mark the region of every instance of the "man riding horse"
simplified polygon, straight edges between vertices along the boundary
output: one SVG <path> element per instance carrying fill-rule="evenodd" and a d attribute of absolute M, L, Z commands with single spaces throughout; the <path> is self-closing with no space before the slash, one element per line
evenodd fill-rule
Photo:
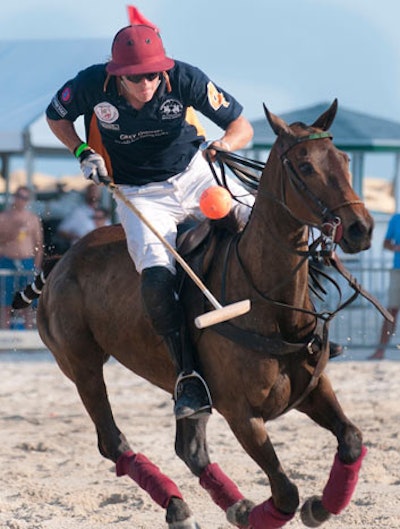
<path fill-rule="evenodd" d="M 252 137 L 252 127 L 242 114 L 242 106 L 229 94 L 214 83 L 201 71 L 193 66 L 166 56 L 160 35 L 155 29 L 146 25 L 131 25 L 120 30 L 115 36 L 112 47 L 112 59 L 107 63 L 90 66 L 60 88 L 47 109 L 47 120 L 52 131 L 80 161 L 83 174 L 98 184 L 109 175 L 127 199 L 140 210 L 171 246 L 176 247 L 177 226 L 188 217 L 200 220 L 204 218 L 199 208 L 199 199 L 203 191 L 215 183 L 211 170 L 199 149 L 205 139 L 196 126 L 188 122 L 188 109 L 195 108 L 224 130 L 223 136 L 211 144 L 208 155 L 214 157 L 213 146 L 225 150 L 242 149 Z M 211 404 L 208 391 L 202 378 L 195 369 L 193 347 L 183 329 L 183 313 L 176 291 L 176 269 L 173 257 L 148 228 L 132 213 L 124 202 L 117 198 L 117 211 L 126 235 L 129 253 L 141 278 L 141 287 L 144 306 L 156 332 L 164 337 L 179 374 L 177 382 L 175 413 L 177 419 L 211 412 Z M 106 153 L 102 156 L 80 138 L 73 123 L 81 115 L 87 116 L 94 114 Z M 247 221 L 254 199 L 240 184 L 233 182 L 231 192 L 241 196 L 241 201 L 232 208 L 242 224 Z"/>

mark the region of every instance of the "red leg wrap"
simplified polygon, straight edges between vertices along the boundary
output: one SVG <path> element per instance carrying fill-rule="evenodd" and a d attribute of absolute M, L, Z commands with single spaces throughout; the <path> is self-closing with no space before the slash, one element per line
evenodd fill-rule
<path fill-rule="evenodd" d="M 213 500 L 221 509 L 225 511 L 240 500 L 244 499 L 244 497 L 239 490 L 235 483 L 227 476 L 223 472 L 217 463 L 210 463 L 203 471 L 200 477 L 200 484 L 210 495 Z"/>
<path fill-rule="evenodd" d="M 143 454 L 135 454 L 131 451 L 127 451 L 119 457 L 116 463 L 116 472 L 117 476 L 127 475 L 133 479 L 139 486 L 147 492 L 157 504 L 166 509 L 171 498 L 175 497 L 183 499 L 182 495 L 175 483 L 168 477 L 160 472 L 159 468 L 154 464 Z"/>
<path fill-rule="evenodd" d="M 251 510 L 249 517 L 249 521 L 252 529 L 278 529 L 282 527 L 293 518 L 295 513 L 287 514 L 280 512 L 274 505 L 272 498 L 258 505 Z"/>
<path fill-rule="evenodd" d="M 353 464 L 343 464 L 336 453 L 334 461 L 331 471 L 329 479 L 323 491 L 322 504 L 327 511 L 335 515 L 340 513 L 349 503 L 354 492 L 358 479 L 358 474 L 361 467 L 362 461 L 367 452 L 367 448 L 363 445 L 360 457 Z"/>

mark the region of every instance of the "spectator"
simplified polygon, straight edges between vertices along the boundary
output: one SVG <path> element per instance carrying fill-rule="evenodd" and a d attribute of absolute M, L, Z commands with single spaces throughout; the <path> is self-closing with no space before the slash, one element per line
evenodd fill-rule
<path fill-rule="evenodd" d="M 393 322 L 384 319 L 381 331 L 380 342 L 374 354 L 367 358 L 371 359 L 382 360 L 385 355 L 385 351 L 395 330 L 397 317 L 400 305 L 400 213 L 396 213 L 392 217 L 389 222 L 383 245 L 384 249 L 394 252 L 393 259 L 393 267 L 390 274 L 388 309 L 389 313 L 393 316 Z"/>
<path fill-rule="evenodd" d="M 32 191 L 24 185 L 17 188 L 11 208 L 0 214 L 0 269 L 11 271 L 11 274 L 6 276 L 1 282 L 2 286 L 0 304 L 0 324 L 2 328 L 9 328 L 11 324 L 11 305 L 14 292 L 19 289 L 24 287 L 30 276 L 19 276 L 16 281 L 12 272 L 27 271 L 31 272 L 41 267 L 43 255 L 43 230 L 40 218 L 27 208 L 32 198 Z M 25 311 L 25 327 L 32 327 L 33 317 L 32 311 Z"/>
<path fill-rule="evenodd" d="M 99 227 L 107 226 L 111 224 L 109 213 L 107 209 L 102 207 L 96 207 L 94 211 L 93 218 L 95 225 L 96 228 L 101 228 Z"/>
<path fill-rule="evenodd" d="M 91 184 L 85 189 L 84 200 L 84 204 L 78 206 L 68 215 L 62 220 L 58 227 L 58 235 L 65 240 L 71 245 L 77 242 L 82 237 L 97 227 L 94 220 L 94 213 L 100 202 L 101 194 L 101 189 L 95 184 Z"/>

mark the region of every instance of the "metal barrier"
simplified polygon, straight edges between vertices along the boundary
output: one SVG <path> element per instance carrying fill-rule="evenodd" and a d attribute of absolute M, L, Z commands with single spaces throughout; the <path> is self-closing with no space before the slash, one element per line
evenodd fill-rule
<path fill-rule="evenodd" d="M 376 348 L 379 343 L 383 318 L 380 312 L 366 299 L 359 295 L 352 303 L 337 314 L 330 324 L 330 339 L 352 349 Z M 371 258 L 367 256 L 344 260 L 345 266 L 360 285 L 377 299 L 383 306 L 387 307 L 391 260 L 380 258 Z M 347 282 L 336 273 L 329 272 L 340 285 L 345 299 L 352 294 L 353 290 L 348 287 Z M 338 295 L 331 286 L 329 290 L 327 308 L 332 309 L 336 307 L 338 302 Z M 397 338 L 395 333 L 390 341 L 393 347 Z"/>
<path fill-rule="evenodd" d="M 373 348 L 378 344 L 383 318 L 376 308 L 363 298 L 359 296 L 352 304 L 341 311 L 332 321 L 330 325 L 330 339 L 349 348 Z M 32 330 L 36 329 L 36 303 L 22 311 L 17 311 L 11 317 L 7 315 L 7 308 L 5 302 L 5 294 L 11 283 L 14 292 L 20 289 L 33 279 L 33 275 L 23 271 L 19 272 L 8 270 L 0 270 L 0 329 Z M 347 258 L 344 264 L 361 285 L 372 294 L 385 306 L 387 305 L 387 298 L 389 283 L 390 261 L 374 258 L 356 258 L 352 260 Z M 326 309 L 334 309 L 339 301 L 336 290 L 326 283 L 327 294 L 326 299 Z M 339 283 L 345 297 L 352 293 L 343 280 L 332 272 L 335 279 Z M 395 334 L 392 339 L 392 346 L 396 343 L 396 339 L 400 340 Z M 321 308 L 316 300 L 317 307 Z"/>
<path fill-rule="evenodd" d="M 17 271 L 9 269 L 0 269 L 0 330 L 8 329 L 17 330 L 31 330 L 36 329 L 36 302 L 26 309 L 21 311 L 11 311 L 10 305 L 12 294 L 22 289 L 33 280 L 34 275 L 33 272 L 21 271 Z"/>

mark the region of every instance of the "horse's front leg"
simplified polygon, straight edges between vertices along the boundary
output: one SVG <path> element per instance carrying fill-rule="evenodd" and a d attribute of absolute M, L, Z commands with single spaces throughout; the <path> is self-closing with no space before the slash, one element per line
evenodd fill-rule
<path fill-rule="evenodd" d="M 358 480 L 358 476 L 362 461 L 367 451 L 362 442 L 362 435 L 359 429 L 351 423 L 344 413 L 326 376 L 322 376 L 317 387 L 297 409 L 305 413 L 319 425 L 331 431 L 336 437 L 338 441 L 338 447 L 328 481 L 324 488 L 322 497 L 312 497 L 304 503 L 301 513 L 303 523 L 311 527 L 317 527 L 329 518 L 333 514 L 339 514 L 349 503 L 354 492 Z"/>
<path fill-rule="evenodd" d="M 196 420 L 190 419 L 184 419 L 177 422 L 176 439 L 175 447 L 177 455 L 182 459 L 189 468 L 193 474 L 199 477 L 200 484 L 210 495 L 213 500 L 223 511 L 227 513 L 228 520 L 233 524 L 239 527 L 246 527 L 248 524 L 248 514 L 255 505 L 245 498 L 236 485 L 222 470 L 217 463 L 211 463 L 208 451 L 206 435 L 206 427 L 209 417 L 205 416 Z"/>
<path fill-rule="evenodd" d="M 270 499 L 252 508 L 248 516 L 248 524 L 253 529 L 277 529 L 283 526 L 292 519 L 299 504 L 299 497 L 298 490 L 295 484 L 291 482 L 285 473 L 273 447 L 265 427 L 264 420 L 260 417 L 251 417 L 245 418 L 241 417 L 229 421 L 230 427 L 245 450 L 256 463 L 262 468 L 269 478 L 272 496 Z"/>
<path fill-rule="evenodd" d="M 299 504 L 299 495 L 296 487 L 288 478 L 282 468 L 267 434 L 263 420 L 259 418 L 246 418 L 242 417 L 229 421 L 232 430 L 243 447 L 268 475 L 271 484 L 272 496 L 269 500 L 257 506 L 245 498 L 236 485 L 220 468 L 216 463 L 211 463 L 208 453 L 205 432 L 207 418 L 198 420 L 186 419 L 177 422 L 176 450 L 178 455 L 188 466 L 193 473 L 199 477 L 201 486 L 208 491 L 214 502 L 226 512 L 228 520 L 233 524 L 239 527 L 250 527 L 254 529 L 278 529 L 287 523 L 293 516 Z"/>

